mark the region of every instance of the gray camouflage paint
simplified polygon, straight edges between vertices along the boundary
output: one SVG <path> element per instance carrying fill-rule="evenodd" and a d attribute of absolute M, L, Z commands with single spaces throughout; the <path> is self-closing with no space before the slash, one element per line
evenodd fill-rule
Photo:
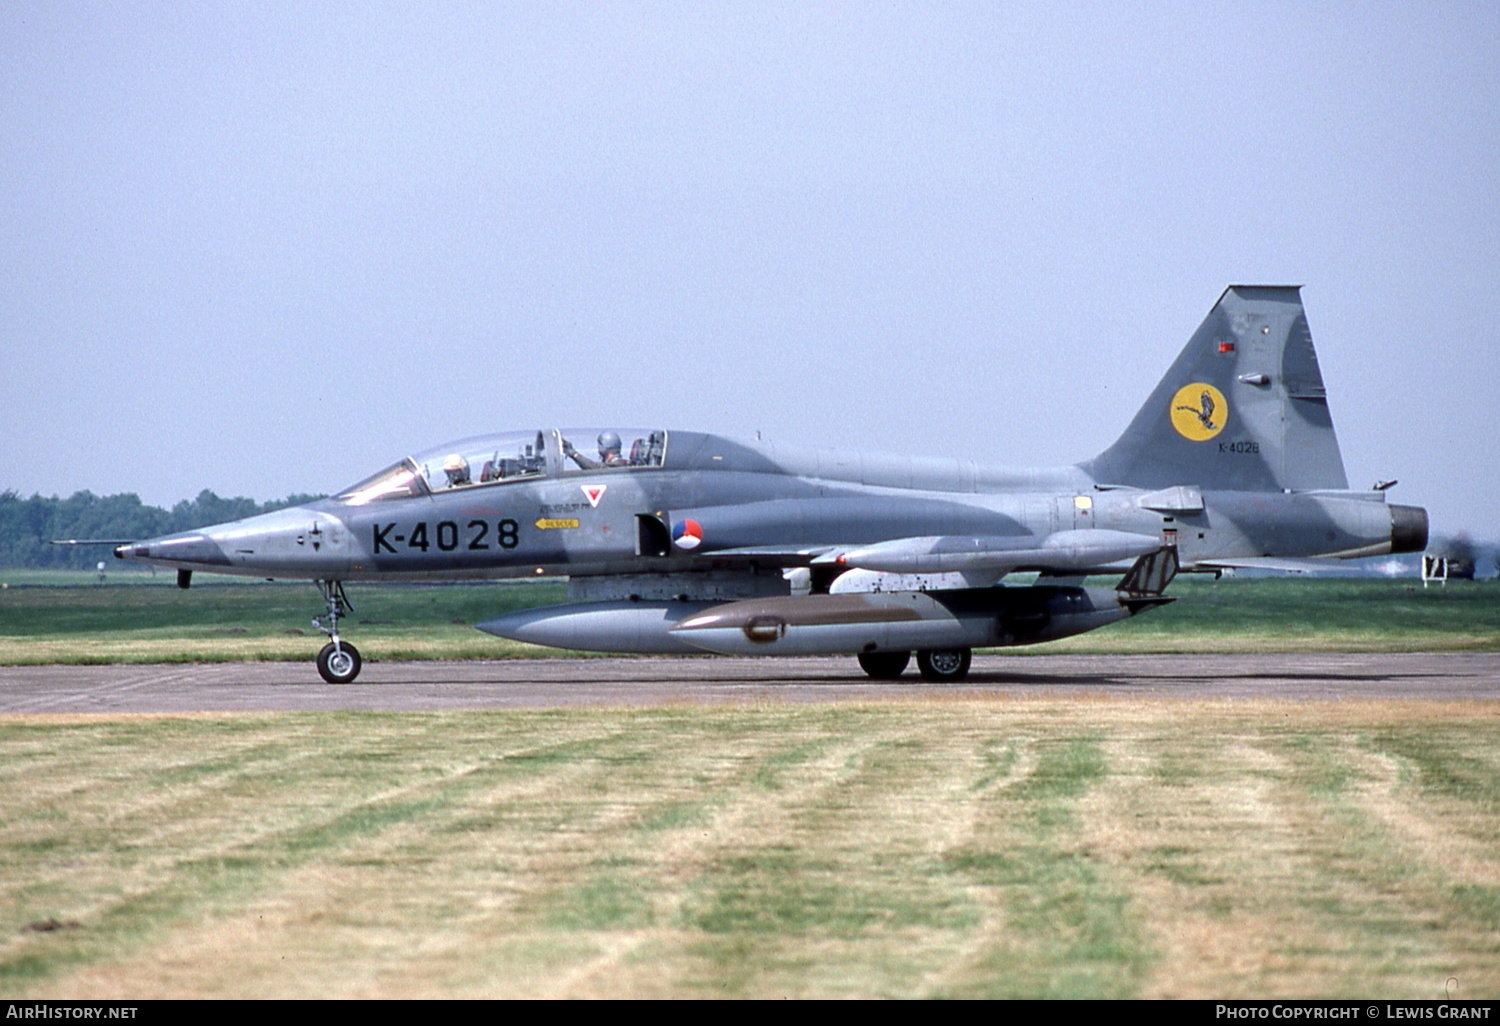
<path fill-rule="evenodd" d="M 912 572 L 964 569 L 955 553 L 974 552 L 974 565 L 1002 574 L 1016 568 L 1073 573 L 1089 567 L 1085 557 L 1049 560 L 1045 548 L 1098 544 L 1098 565 L 1111 565 L 1136 552 L 1118 536 L 1132 535 L 1147 549 L 1174 544 L 1183 569 L 1212 568 L 1217 560 L 1364 556 L 1421 549 L 1427 540 L 1424 510 L 1386 504 L 1383 491 L 1350 492 L 1298 288 L 1236 285 L 1226 290 L 1118 441 L 1086 463 L 1058 468 L 999 469 L 969 461 L 778 445 L 672 430 L 661 467 L 567 470 L 560 438 L 588 436 L 588 431 L 546 432 L 547 474 L 353 506 L 337 499 L 120 547 L 117 556 L 170 567 L 269 577 L 350 581 L 572 576 L 575 596 L 602 601 L 666 596 L 646 617 L 665 625 L 642 628 L 627 608 L 595 608 L 594 624 L 627 623 L 608 648 L 644 629 L 658 646 L 625 650 L 683 651 L 680 637 L 667 642 L 668 620 L 728 599 L 789 593 L 780 571 L 801 566 L 823 571 L 822 583 L 872 551 Z M 692 550 L 670 541 L 671 532 L 690 519 L 702 538 Z M 528 615 L 528 631 L 550 615 L 583 617 L 584 608 Z M 590 632 L 568 628 L 568 645 L 589 648 Z M 1009 547 L 1030 554 L 1012 566 L 993 556 Z M 504 524 L 514 546 L 496 544 Z M 1004 635 L 987 627 L 985 645 Z"/>

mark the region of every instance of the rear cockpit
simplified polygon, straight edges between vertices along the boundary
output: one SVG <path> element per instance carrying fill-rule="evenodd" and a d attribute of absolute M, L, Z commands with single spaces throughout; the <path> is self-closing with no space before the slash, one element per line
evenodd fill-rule
<path fill-rule="evenodd" d="M 659 468 L 664 465 L 666 446 L 666 432 L 662 430 L 620 429 L 577 429 L 555 432 L 560 450 L 566 460 L 562 467 L 563 472 L 598 469 L 617 470 Z M 581 452 L 574 444 L 575 440 L 582 444 L 592 446 L 593 452 Z"/>
<path fill-rule="evenodd" d="M 624 471 L 661 468 L 666 464 L 667 433 L 660 429 L 617 428 L 586 428 L 497 434 L 468 438 L 412 456 L 340 492 L 334 500 L 345 505 L 363 505 L 374 502 L 419 497 L 456 489 L 488 486 L 587 471 Z"/>

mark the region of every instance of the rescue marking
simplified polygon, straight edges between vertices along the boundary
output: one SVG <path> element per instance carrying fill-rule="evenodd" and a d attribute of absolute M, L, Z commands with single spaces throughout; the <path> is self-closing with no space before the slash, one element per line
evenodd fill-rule
<path fill-rule="evenodd" d="M 542 530 L 565 529 L 574 529 L 580 527 L 580 520 L 576 518 L 538 518 L 535 522 L 535 526 Z"/>
<path fill-rule="evenodd" d="M 1201 381 L 1182 386 L 1172 397 L 1169 408 L 1170 419 L 1173 427 L 1183 437 L 1196 442 L 1206 441 L 1214 437 L 1222 431 L 1228 419 L 1229 409 L 1223 393 L 1213 386 Z"/>

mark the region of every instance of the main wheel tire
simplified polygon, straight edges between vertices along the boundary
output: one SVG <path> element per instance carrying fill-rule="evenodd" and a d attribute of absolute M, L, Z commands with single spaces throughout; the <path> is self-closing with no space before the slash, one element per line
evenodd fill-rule
<path fill-rule="evenodd" d="M 941 650 L 922 650 L 917 653 L 918 668 L 923 679 L 932 682 L 955 682 L 963 680 L 969 672 L 972 656 L 971 648 Z"/>
<path fill-rule="evenodd" d="M 356 648 L 347 642 L 340 642 L 337 650 L 331 641 L 319 653 L 317 659 L 318 670 L 323 679 L 330 684 L 350 684 L 358 675 L 362 667 L 362 659 Z"/>
<path fill-rule="evenodd" d="M 878 680 L 895 680 L 900 676 L 910 662 L 910 652 L 876 652 L 860 653 L 857 657 L 859 665 L 869 677 Z"/>

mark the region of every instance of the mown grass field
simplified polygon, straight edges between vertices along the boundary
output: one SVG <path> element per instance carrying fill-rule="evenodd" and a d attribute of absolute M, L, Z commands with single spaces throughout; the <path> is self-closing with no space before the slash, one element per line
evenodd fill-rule
<path fill-rule="evenodd" d="M 592 997 L 1490 997 L 1500 994 L 1500 715 L 1496 703 L 1400 701 L 1322 703 L 1011 701 L 969 699 L 907 703 L 394 715 L 362 714 L 0 719 L 0 997 Z"/>
<path fill-rule="evenodd" d="M 73 663 L 138 663 L 310 659 L 327 640 L 309 621 L 325 611 L 317 591 L 308 583 L 270 583 L 209 577 L 186 591 L 176 588 L 170 575 L 135 575 L 112 575 L 104 586 L 88 581 L 57 586 L 40 583 L 15 584 L 0 591 L 0 664 Z M 513 609 L 565 601 L 565 584 L 523 582 L 425 586 L 391 585 L 349 586 L 354 613 L 341 622 L 341 631 L 369 659 L 494 658 L 541 653 L 541 649 L 509 642 L 475 630 L 474 623 Z"/>
<path fill-rule="evenodd" d="M 956 997 L 1500 997 L 1500 702 L 1022 700 L 957 697 L 915 702 L 442 713 L 0 717 L 0 997 L 791 996 Z M 1424 590 L 1402 580 L 1185 580 L 1172 586 L 1183 602 L 1050 649 L 1075 651 L 1446 650 L 1500 648 L 1500 583 Z M 228 583 L 179 591 L 167 580 L 70 586 L 0 574 L 0 663 L 309 658 L 322 639 L 306 623 L 319 609 L 310 586 Z M 469 625 L 508 608 L 561 601 L 557 584 L 354 588 L 350 635 L 374 659 L 526 655 Z"/>
<path fill-rule="evenodd" d="M 1027 651 L 1096 652 L 1377 651 L 1493 650 L 1500 647 L 1500 582 L 1461 582 L 1423 590 L 1416 581 L 1382 579 L 1185 579 L 1173 583 L 1177 603 L 1109 628 Z M 173 587 L 170 575 L 113 574 L 103 586 L 86 574 L 70 575 L 67 586 L 53 586 L 45 574 L 0 572 L 0 641 L 0 664 L 273 660 L 308 660 L 324 640 L 308 621 L 323 611 L 316 591 L 308 584 L 266 584 L 205 576 L 186 592 Z M 545 651 L 476 632 L 472 624 L 515 608 L 563 602 L 566 594 L 561 583 L 518 582 L 439 586 L 357 585 L 349 589 L 356 611 L 344 624 L 345 634 L 368 659 L 491 658 L 534 655 Z"/>

